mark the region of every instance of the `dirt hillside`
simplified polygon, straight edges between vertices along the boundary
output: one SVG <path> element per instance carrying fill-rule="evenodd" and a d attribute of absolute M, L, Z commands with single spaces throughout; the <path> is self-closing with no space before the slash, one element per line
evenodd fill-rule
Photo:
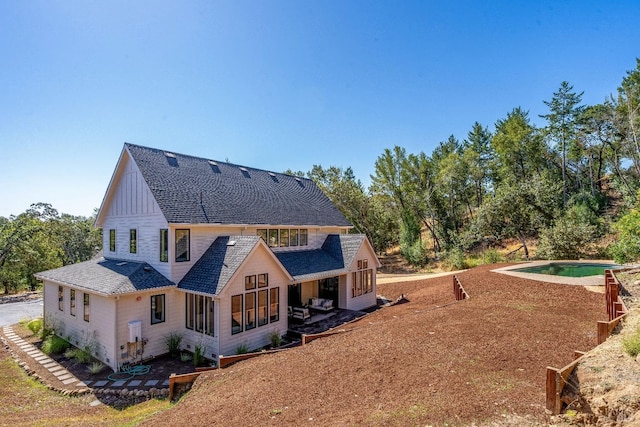
<path fill-rule="evenodd" d="M 548 425 L 545 409 L 545 366 L 563 366 L 571 360 L 574 350 L 588 350 L 596 345 L 596 321 L 605 319 L 603 296 L 580 287 L 537 282 L 489 272 L 491 266 L 473 269 L 458 276 L 471 298 L 462 302 L 453 302 L 451 277 L 378 286 L 379 293 L 393 300 L 405 293 L 408 302 L 381 309 L 347 327 L 350 331 L 281 353 L 244 361 L 229 368 L 202 375 L 191 391 L 172 409 L 146 421 L 143 425 L 284 425 L 445 425 L 489 424 L 514 419 L 513 425 Z"/>

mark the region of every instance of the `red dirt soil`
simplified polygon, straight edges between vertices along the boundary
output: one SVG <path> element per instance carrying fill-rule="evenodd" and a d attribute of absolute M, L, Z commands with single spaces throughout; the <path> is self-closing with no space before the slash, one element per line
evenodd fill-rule
<path fill-rule="evenodd" d="M 490 423 L 515 414 L 530 425 L 549 422 L 545 410 L 545 374 L 547 366 L 562 367 L 572 360 L 574 350 L 588 350 L 596 346 L 596 322 L 606 318 L 604 296 L 581 287 L 544 283 L 490 272 L 496 265 L 477 268 L 457 275 L 471 299 L 455 303 L 453 299 L 451 276 L 413 282 L 379 285 L 377 293 L 393 300 L 403 294 L 407 295 L 408 302 L 381 309 L 344 328 L 352 331 L 314 341 L 306 346 L 241 362 L 228 368 L 201 375 L 190 392 L 172 409 L 146 421 L 142 425 L 301 425 L 404 425 Z"/>

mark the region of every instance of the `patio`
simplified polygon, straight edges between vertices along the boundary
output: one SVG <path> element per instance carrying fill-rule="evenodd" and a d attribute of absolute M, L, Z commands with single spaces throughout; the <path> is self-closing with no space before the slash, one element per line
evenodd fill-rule
<path fill-rule="evenodd" d="M 335 328 L 364 316 L 368 312 L 342 309 L 336 309 L 329 313 L 311 312 L 311 317 L 303 322 L 297 321 L 291 318 L 289 320 L 289 325 L 288 329 L 291 334 L 299 336 L 303 334 L 314 334 L 323 332 Z"/>

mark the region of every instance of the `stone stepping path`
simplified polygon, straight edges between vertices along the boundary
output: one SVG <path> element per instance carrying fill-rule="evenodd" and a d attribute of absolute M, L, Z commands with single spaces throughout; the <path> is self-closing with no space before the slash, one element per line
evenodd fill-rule
<path fill-rule="evenodd" d="M 142 384 L 143 381 L 134 379 L 128 380 L 117 380 L 113 381 L 101 380 L 93 382 L 91 381 L 82 381 L 77 378 L 61 365 L 49 357 L 33 345 L 27 342 L 14 333 L 11 326 L 3 326 L 3 334 L 36 362 L 40 364 L 51 373 L 66 386 L 74 386 L 76 389 L 89 387 L 94 388 L 109 388 L 113 387 L 122 388 L 136 388 L 142 385 L 146 387 L 156 387 L 160 382 L 162 387 L 168 387 L 169 383 L 168 379 L 161 383 L 161 380 L 154 380 L 156 379 L 147 380 Z"/>

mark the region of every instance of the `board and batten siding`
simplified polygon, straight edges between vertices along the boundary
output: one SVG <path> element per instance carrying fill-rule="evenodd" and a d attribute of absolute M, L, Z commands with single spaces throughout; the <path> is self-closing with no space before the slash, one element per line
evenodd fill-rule
<path fill-rule="evenodd" d="M 259 244 L 239 270 L 231 282 L 227 284 L 219 296 L 219 303 L 216 307 L 219 313 L 216 329 L 220 343 L 218 355 L 234 355 L 239 346 L 246 346 L 250 351 L 264 346 L 270 343 L 269 335 L 274 332 L 284 335 L 288 328 L 287 305 L 287 295 L 289 278 L 265 247 Z M 232 325 L 231 296 L 246 294 L 244 280 L 245 276 L 262 274 L 269 273 L 269 286 L 263 289 L 279 288 L 279 320 L 253 329 L 235 334 L 231 333 Z"/>
<path fill-rule="evenodd" d="M 168 229 L 168 224 L 149 188 L 134 162 L 130 161 L 129 156 L 123 156 L 124 166 L 114 181 L 115 188 L 110 191 L 110 198 L 105 205 L 107 210 L 102 221 L 103 235 L 103 253 L 104 257 L 148 263 L 167 278 L 170 274 L 170 267 L 168 262 L 160 262 L 160 229 Z M 136 229 L 137 249 L 136 253 L 130 253 L 130 229 Z M 116 249 L 114 253 L 110 249 L 110 229 L 116 230 Z"/>
<path fill-rule="evenodd" d="M 179 308 L 181 293 L 172 288 L 166 288 L 119 296 L 118 300 L 117 321 L 117 349 L 118 363 L 141 361 L 168 353 L 168 349 L 163 338 L 172 332 L 181 333 L 182 328 L 181 315 Z M 144 349 L 140 344 L 138 348 L 142 349 L 142 354 L 132 357 L 128 354 L 129 332 L 129 321 L 141 321 L 142 337 L 145 342 Z M 155 295 L 165 295 L 165 321 L 151 325 L 151 297 Z"/>
<path fill-rule="evenodd" d="M 58 307 L 58 284 L 44 280 L 44 315 L 47 322 L 55 326 L 55 333 L 63 338 L 68 339 L 72 345 L 82 348 L 88 344 L 96 346 L 95 357 L 106 365 L 116 370 L 117 366 L 113 328 L 113 324 L 110 320 L 115 318 L 116 307 L 114 298 L 106 297 L 90 293 L 89 316 L 89 322 L 84 321 L 84 291 L 76 288 L 76 315 L 72 316 L 70 312 L 70 288 L 63 285 L 64 310 L 60 311 Z"/>

